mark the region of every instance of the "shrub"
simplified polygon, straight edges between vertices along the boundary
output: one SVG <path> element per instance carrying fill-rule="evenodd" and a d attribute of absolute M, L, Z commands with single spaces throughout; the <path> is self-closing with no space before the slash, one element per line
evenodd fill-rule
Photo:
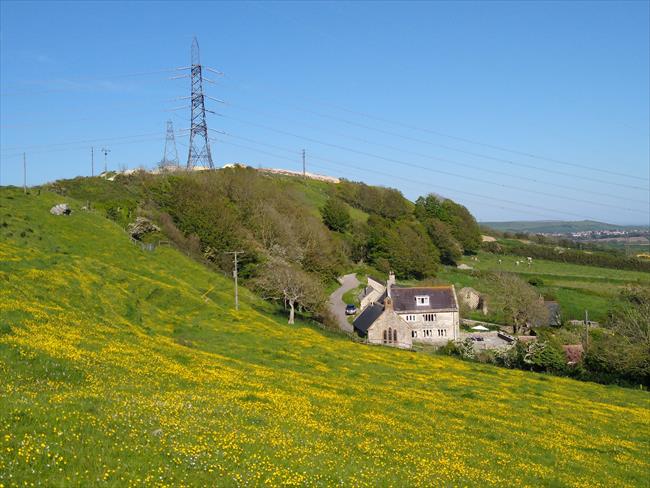
<path fill-rule="evenodd" d="M 321 210 L 323 221 L 329 229 L 339 232 L 345 232 L 350 225 L 351 220 L 348 209 L 344 202 L 335 197 L 330 197 L 327 201 L 325 205 Z"/>

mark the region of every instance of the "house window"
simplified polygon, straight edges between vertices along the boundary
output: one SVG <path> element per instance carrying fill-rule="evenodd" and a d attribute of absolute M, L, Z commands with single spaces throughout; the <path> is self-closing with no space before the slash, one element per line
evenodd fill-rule
<path fill-rule="evenodd" d="M 438 329 L 438 336 L 441 337 L 446 337 L 447 335 L 447 330 L 445 329 Z"/>
<path fill-rule="evenodd" d="M 383 332 L 383 343 L 386 344 L 387 342 L 387 332 L 385 329 Z"/>
<path fill-rule="evenodd" d="M 436 321 L 437 317 L 436 314 L 424 314 L 424 320 L 427 322 L 431 322 Z"/>
<path fill-rule="evenodd" d="M 396 343 L 397 343 L 397 329 L 394 329 L 393 332 L 393 342 Z"/>
<path fill-rule="evenodd" d="M 417 307 L 418 306 L 428 306 L 429 304 L 429 296 L 416 296 L 415 298 Z"/>
<path fill-rule="evenodd" d="M 416 315 L 405 315 L 404 317 L 407 322 L 415 322 L 416 320 Z"/>
<path fill-rule="evenodd" d="M 424 333 L 424 337 L 431 337 L 432 335 L 432 330 L 430 329 L 426 329 L 422 332 Z"/>
<path fill-rule="evenodd" d="M 417 331 L 413 330 L 412 333 L 412 338 L 417 338 L 418 336 Z"/>

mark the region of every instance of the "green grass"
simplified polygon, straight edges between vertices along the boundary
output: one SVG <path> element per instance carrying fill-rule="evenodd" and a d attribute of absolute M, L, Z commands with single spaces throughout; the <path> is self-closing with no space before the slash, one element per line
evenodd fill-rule
<path fill-rule="evenodd" d="M 446 357 L 368 346 L 306 324 L 288 326 L 283 315 L 245 290 L 241 290 L 241 311 L 233 312 L 232 282 L 165 246 L 148 253 L 131 244 L 121 227 L 96 213 L 80 211 L 81 203 L 45 192 L 24 196 L 17 190 L 1 189 L 0 198 L 0 486 L 237 486 L 241 485 L 452 486 L 644 486 L 648 472 L 648 393 L 459 361 Z M 70 217 L 52 217 L 48 208 L 64 200 L 75 210 Z"/>
<path fill-rule="evenodd" d="M 481 252 L 476 262 L 466 257 L 463 262 L 480 271 L 504 271 L 516 273 L 526 280 L 533 278 L 541 278 L 543 285 L 538 287 L 538 291 L 550 299 L 556 300 L 561 304 L 563 320 L 580 319 L 584 318 L 585 309 L 589 311 L 590 319 L 603 322 L 612 307 L 620 303 L 620 292 L 626 285 L 650 286 L 650 273 L 639 272 L 563 263 L 534 259 L 530 268 L 522 257 L 507 255 L 497 255 Z M 492 298 L 493 306 L 488 319 L 502 323 L 505 319 L 498 309 L 498 300 L 491 282 L 483 276 L 469 271 L 463 271 L 450 267 L 445 267 L 438 277 L 441 281 L 454 283 L 458 289 L 469 285 Z M 475 313 L 472 318 L 485 318 Z M 516 261 L 521 261 L 520 265 L 516 266 Z"/>

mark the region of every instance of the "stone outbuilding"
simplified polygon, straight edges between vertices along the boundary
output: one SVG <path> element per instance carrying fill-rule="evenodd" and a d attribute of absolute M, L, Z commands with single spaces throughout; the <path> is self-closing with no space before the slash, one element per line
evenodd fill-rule
<path fill-rule="evenodd" d="M 458 296 L 459 300 L 472 310 L 481 310 L 484 315 L 487 315 L 488 311 L 487 304 L 485 299 L 483 295 L 476 290 L 470 287 L 463 287 L 459 292 Z"/>

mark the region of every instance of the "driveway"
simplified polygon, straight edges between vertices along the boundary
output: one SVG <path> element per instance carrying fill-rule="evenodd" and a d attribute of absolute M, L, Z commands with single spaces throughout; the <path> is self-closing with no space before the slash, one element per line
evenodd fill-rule
<path fill-rule="evenodd" d="M 342 301 L 343 294 L 352 289 L 357 287 L 360 283 L 356 278 L 356 274 L 352 273 L 353 274 L 348 274 L 339 279 L 340 287 L 330 295 L 329 304 L 330 311 L 336 318 L 340 328 L 344 331 L 349 332 L 353 332 L 353 326 L 347 321 L 347 317 L 345 314 L 345 310 L 346 304 Z"/>

